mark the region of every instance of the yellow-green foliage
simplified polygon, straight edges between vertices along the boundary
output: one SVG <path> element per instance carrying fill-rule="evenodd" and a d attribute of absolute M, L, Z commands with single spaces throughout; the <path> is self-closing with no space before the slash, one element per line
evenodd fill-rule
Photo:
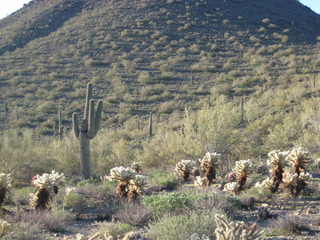
<path fill-rule="evenodd" d="M 236 147 L 242 138 L 242 134 L 240 130 L 240 119 L 239 106 L 234 102 L 230 102 L 224 97 L 220 97 L 213 103 L 213 107 L 208 106 L 199 111 L 191 111 L 190 117 L 185 123 L 186 127 L 185 129 L 186 135 L 184 141 L 188 148 L 184 148 L 186 152 L 191 155 L 204 155 L 204 146 L 209 146 L 217 152 L 224 152 L 231 153 L 238 147 Z"/>

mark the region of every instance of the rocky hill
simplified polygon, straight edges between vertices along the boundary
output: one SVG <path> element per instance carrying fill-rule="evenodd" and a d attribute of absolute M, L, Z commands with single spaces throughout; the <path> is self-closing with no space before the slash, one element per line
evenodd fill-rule
<path fill-rule="evenodd" d="M 308 82 L 315 87 L 318 77 L 319 58 L 317 54 L 320 31 L 320 16 L 295 0 L 216 0 L 212 1 L 196 0 L 132 0 L 128 1 L 104 0 L 34 0 L 15 13 L 0 21 L 0 94 L 1 102 L 7 102 L 7 111 L 1 111 L 2 128 L 15 127 L 37 127 L 42 134 L 52 133 L 52 126 L 56 124 L 57 110 L 62 109 L 64 122 L 70 122 L 73 111 L 82 111 L 86 85 L 90 81 L 94 83 L 94 95 L 105 101 L 104 125 L 120 124 L 135 116 L 146 117 L 148 112 L 168 114 L 188 106 L 199 108 L 222 94 L 232 99 L 241 96 L 248 100 L 263 90 L 286 86 L 290 82 L 294 87 L 297 82 Z M 307 96 L 316 91 L 312 89 Z"/>

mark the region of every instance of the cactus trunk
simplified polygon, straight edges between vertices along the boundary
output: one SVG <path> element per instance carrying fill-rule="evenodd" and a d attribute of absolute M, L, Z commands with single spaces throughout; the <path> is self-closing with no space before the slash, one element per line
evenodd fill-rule
<path fill-rule="evenodd" d="M 205 168 L 205 172 L 204 176 L 208 179 L 208 186 L 212 184 L 213 183 L 213 179 L 217 178 L 216 177 L 216 171 L 214 167 L 210 165 Z"/>
<path fill-rule="evenodd" d="M 271 191 L 272 193 L 276 193 L 279 187 L 282 182 L 283 169 L 278 166 L 279 167 L 275 167 L 272 171 L 273 188 Z"/>
<path fill-rule="evenodd" d="M 5 188 L 0 188 L 0 205 L 1 207 L 3 203 L 4 203 L 6 195 L 7 189 Z"/>
<path fill-rule="evenodd" d="M 152 112 L 150 112 L 149 115 L 149 139 L 148 137 L 149 143 L 153 135 L 152 128 Z"/>
<path fill-rule="evenodd" d="M 91 174 L 90 165 L 90 140 L 94 138 L 98 132 L 101 118 L 102 110 L 102 101 L 98 101 L 96 111 L 94 105 L 94 101 L 90 98 L 92 98 L 92 85 L 90 82 L 87 87 L 87 92 L 85 108 L 84 115 L 84 120 L 83 118 L 80 128 L 78 122 L 78 117 L 77 113 L 73 113 L 73 128 L 75 135 L 79 140 L 80 148 L 81 174 L 83 179 L 90 179 Z"/>
<path fill-rule="evenodd" d="M 83 179 L 90 179 L 90 138 L 88 138 L 86 132 L 82 132 L 82 130 L 79 134 L 80 151 L 81 167 L 81 172 Z"/>

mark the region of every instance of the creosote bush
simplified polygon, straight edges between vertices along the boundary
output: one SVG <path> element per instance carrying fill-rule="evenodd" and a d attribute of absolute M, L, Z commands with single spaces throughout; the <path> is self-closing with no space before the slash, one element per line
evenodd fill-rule
<path fill-rule="evenodd" d="M 123 223 L 129 224 L 132 226 L 140 226 L 147 225 L 151 219 L 152 217 L 152 211 L 150 210 L 145 206 L 140 204 L 132 203 L 129 204 L 125 203 L 120 206 L 120 210 L 118 210 L 114 216 L 117 219 Z"/>
<path fill-rule="evenodd" d="M 189 214 L 172 216 L 168 215 L 150 224 L 147 233 L 142 236 L 157 240 L 163 239 L 172 240 L 181 240 L 190 239 L 191 235 L 195 233 L 199 234 L 200 236 L 204 235 L 212 237 L 214 236 L 213 231 L 215 227 L 214 216 L 216 214 L 221 214 L 220 210 L 215 209 L 211 209 L 206 211 L 191 211 Z"/>
<path fill-rule="evenodd" d="M 102 222 L 98 224 L 98 230 L 92 237 L 91 235 L 92 238 L 97 237 L 103 238 L 104 237 L 110 237 L 115 238 L 121 235 L 123 236 L 127 233 L 135 230 L 135 227 L 132 226 L 128 224 L 117 222 Z"/>
<path fill-rule="evenodd" d="M 157 218 L 161 218 L 162 217 L 166 214 L 175 214 L 176 211 L 180 211 L 182 209 L 188 209 L 188 207 L 191 207 L 192 203 L 191 199 L 186 196 L 185 194 L 177 193 L 165 193 L 161 195 L 155 195 L 147 196 L 141 201 L 143 205 L 147 206 L 153 213 L 153 217 Z"/>
<path fill-rule="evenodd" d="M 300 216 L 294 215 L 288 215 L 286 216 L 282 216 L 277 218 L 276 220 L 272 221 L 271 225 L 275 230 L 273 231 L 281 230 L 279 229 L 289 232 L 289 234 L 295 233 L 300 235 L 301 231 L 307 231 L 309 230 L 308 221 L 304 218 Z"/>

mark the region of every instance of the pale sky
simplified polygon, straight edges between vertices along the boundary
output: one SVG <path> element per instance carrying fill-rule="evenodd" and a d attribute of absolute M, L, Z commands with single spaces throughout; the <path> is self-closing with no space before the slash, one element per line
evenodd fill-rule
<path fill-rule="evenodd" d="M 30 0 L 0 0 L 0 19 L 1 19 L 9 15 L 13 12 L 14 12 L 23 7 L 23 4 L 26 3 L 30 2 Z M 300 0 L 301 3 L 307 6 L 319 14 L 320 14 L 320 0 Z"/>

